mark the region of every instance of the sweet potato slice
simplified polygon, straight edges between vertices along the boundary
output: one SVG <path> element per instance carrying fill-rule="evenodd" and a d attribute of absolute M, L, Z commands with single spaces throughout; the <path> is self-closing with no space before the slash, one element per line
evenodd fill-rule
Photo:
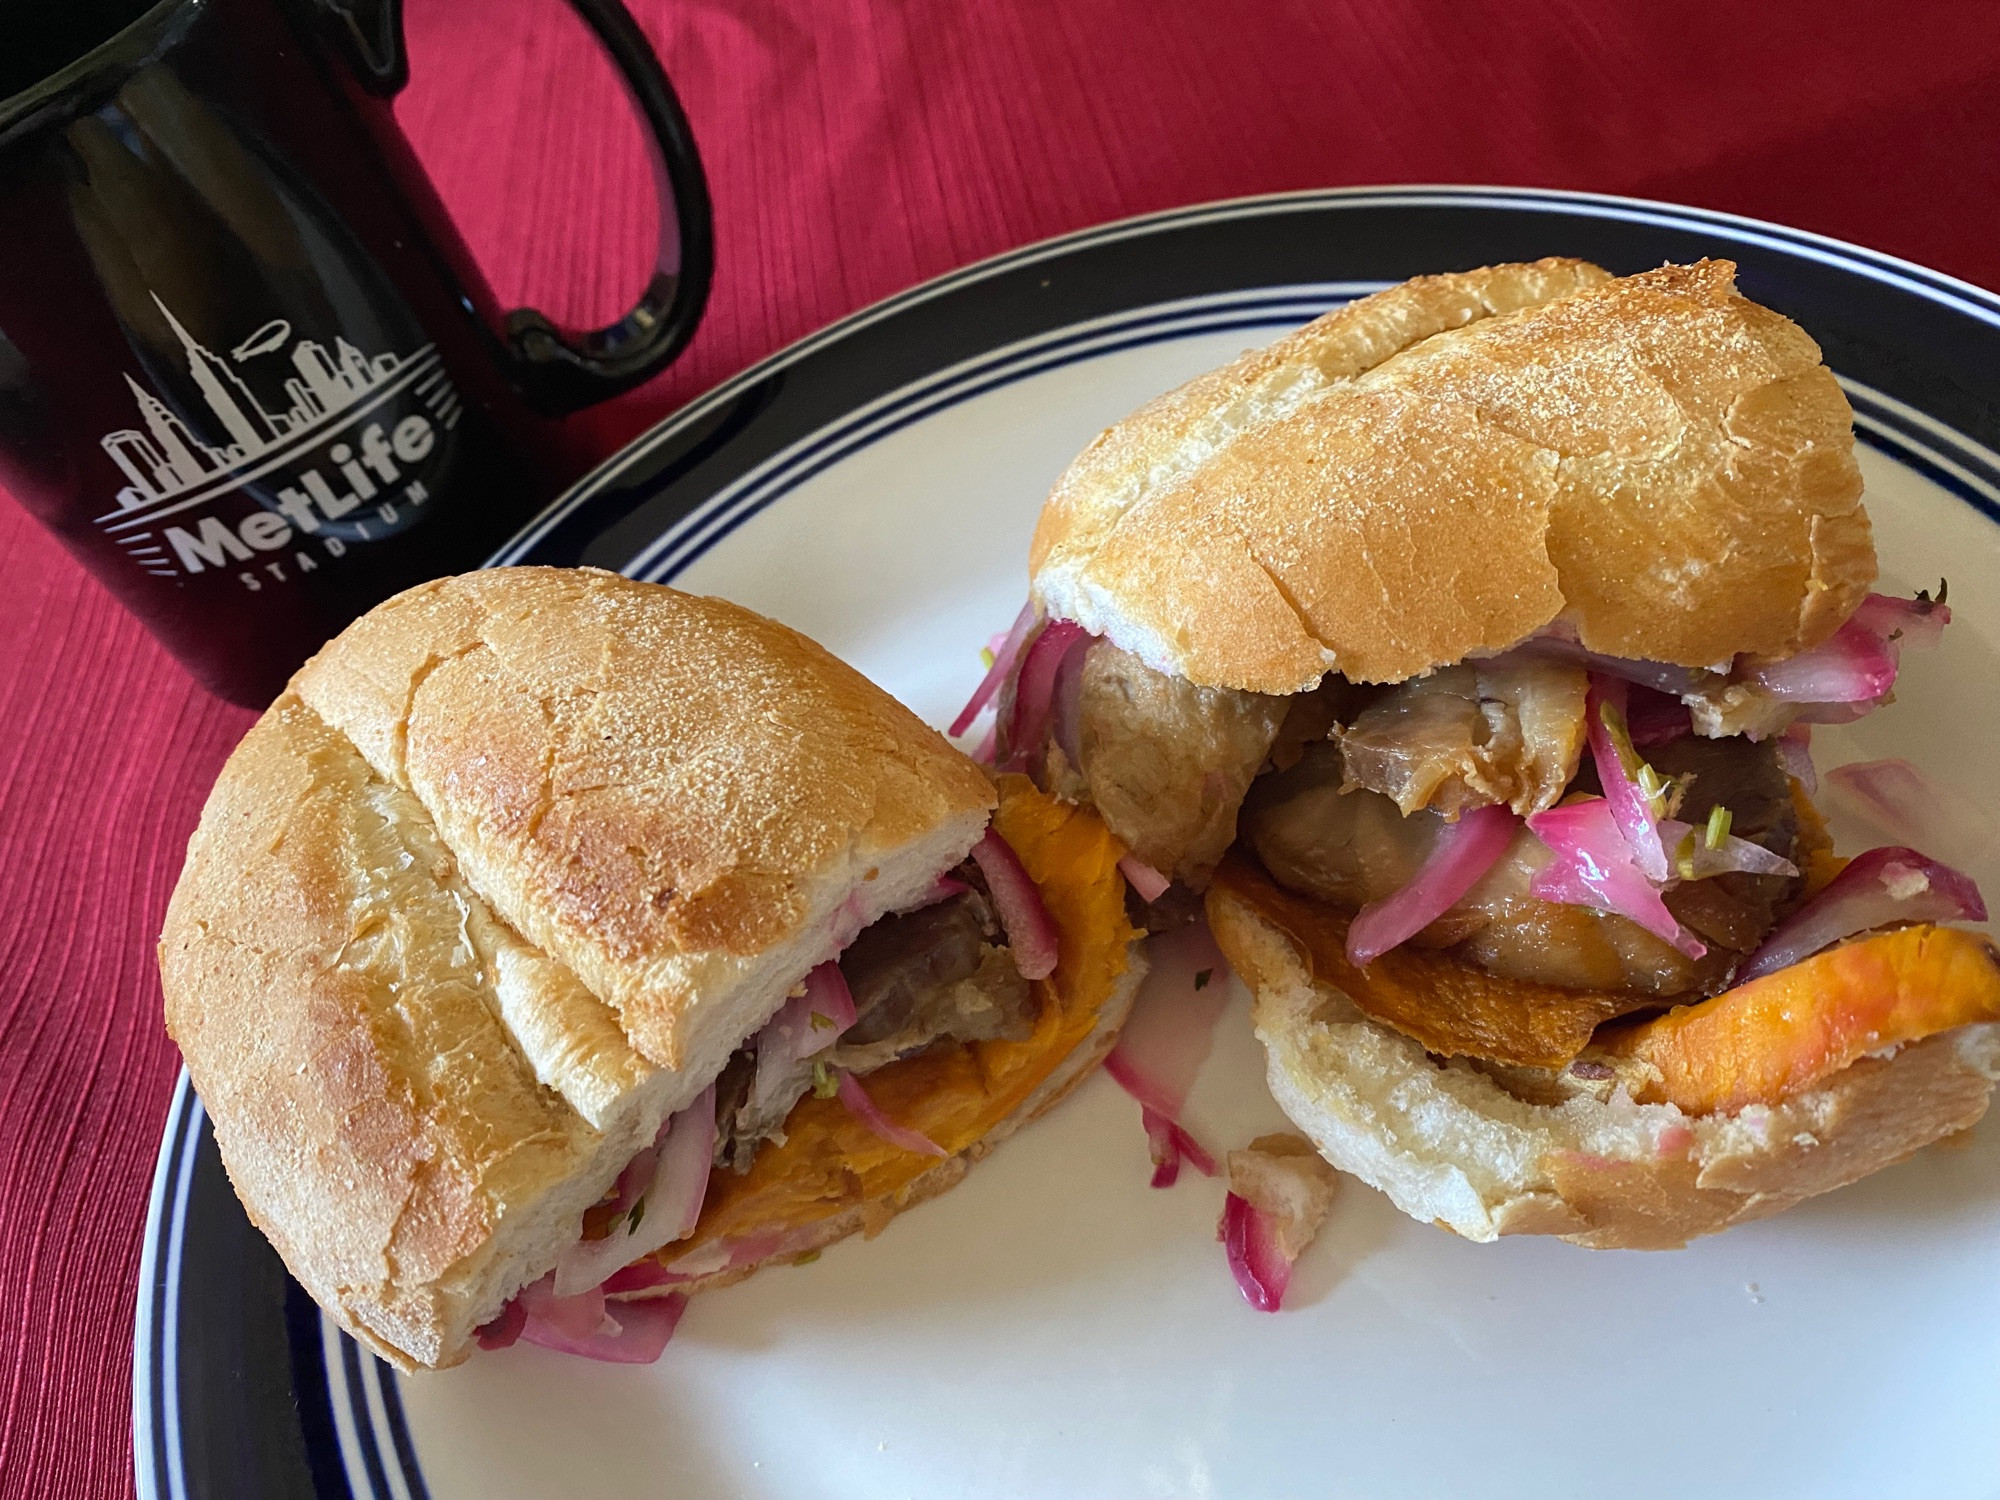
<path fill-rule="evenodd" d="M 865 1087 L 885 1116 L 924 1134 L 953 1155 L 976 1146 L 1024 1102 L 1093 1031 L 1127 964 L 1129 942 L 1140 935 L 1125 918 L 1124 883 L 1116 865 L 1125 850 L 1092 812 L 1048 798 L 1020 775 L 1000 779 L 1001 801 L 993 821 L 1037 884 L 1060 936 L 1056 973 L 1035 983 L 1041 999 L 1039 1019 L 1029 1039 L 942 1043 L 868 1073 Z M 806 1096 L 786 1119 L 786 1140 L 764 1144 L 746 1174 L 716 1168 L 694 1235 L 665 1247 L 656 1258 L 666 1264 L 717 1240 L 779 1243 L 789 1235 L 859 1205 L 877 1204 L 885 1222 L 910 1184 L 937 1166 L 936 1160 L 881 1140 L 838 1099 Z"/>
<path fill-rule="evenodd" d="M 1658 998 L 1636 993 L 1569 990 L 1493 975 L 1442 953 L 1406 946 L 1392 949 L 1361 969 L 1347 962 L 1344 945 L 1352 913 L 1283 890 L 1251 863 L 1232 854 L 1219 868 L 1211 889 L 1226 890 L 1288 936 L 1317 980 L 1342 990 L 1367 1016 L 1419 1041 L 1428 1051 L 1441 1056 L 1467 1056 L 1515 1066 L 1560 1069 L 1575 1059 L 1604 1021 L 1660 1004 Z"/>
<path fill-rule="evenodd" d="M 1599 1045 L 1615 1056 L 1637 1059 L 1657 1074 L 1637 1093 L 1641 1103 L 1672 1103 L 1691 1114 L 1732 1111 L 1752 1103 L 1775 1103 L 1828 1077 L 1867 1055 L 1975 1021 L 2000 1020 L 2000 950 L 1985 936 L 1954 928 L 1919 925 L 1859 938 L 1712 998 L 1601 1036 Z"/>

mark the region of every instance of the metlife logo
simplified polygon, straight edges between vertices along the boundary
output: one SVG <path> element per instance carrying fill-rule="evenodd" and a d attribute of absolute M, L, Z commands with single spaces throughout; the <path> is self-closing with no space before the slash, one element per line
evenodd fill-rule
<path fill-rule="evenodd" d="M 224 356 L 200 344 L 156 295 L 155 302 L 183 348 L 189 381 L 201 407 L 190 411 L 126 376 L 141 425 L 106 434 L 101 445 L 126 482 L 116 493 L 117 507 L 95 521 L 146 573 L 179 580 L 210 573 L 230 574 L 247 591 L 283 585 L 347 554 L 351 548 L 405 530 L 435 493 L 463 407 L 433 347 L 369 354 L 339 335 L 328 344 L 297 336 L 284 319 L 265 323 Z"/>

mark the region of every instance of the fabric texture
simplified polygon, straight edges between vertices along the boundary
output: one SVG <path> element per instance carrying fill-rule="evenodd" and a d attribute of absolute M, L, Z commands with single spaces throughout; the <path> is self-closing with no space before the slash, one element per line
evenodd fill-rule
<path fill-rule="evenodd" d="M 1212 198 L 1347 183 L 1474 182 L 1566 187 L 1665 198 L 1782 221 L 1869 245 L 1999 289 L 2000 33 L 1989 1 L 1770 0 L 1761 5 L 1415 0 L 1027 0 L 1009 5 L 838 0 L 629 0 L 679 88 L 704 153 L 715 202 L 718 267 L 707 321 L 679 366 L 636 393 L 574 419 L 581 437 L 606 452 L 715 382 L 822 324 L 922 279 L 1026 242 L 1118 217 Z M 206 698 L 16 504 L 0 506 L 0 1329 L 0 1496 L 84 1500 L 130 1493 L 130 1335 L 149 1179 L 178 1059 L 163 1032 L 152 944 L 207 787 L 252 715 Z M 651 258 L 655 207 L 638 131 L 581 22 L 554 0 L 409 0 L 413 83 L 398 113 L 504 304 L 531 303 L 572 325 L 621 314 Z"/>

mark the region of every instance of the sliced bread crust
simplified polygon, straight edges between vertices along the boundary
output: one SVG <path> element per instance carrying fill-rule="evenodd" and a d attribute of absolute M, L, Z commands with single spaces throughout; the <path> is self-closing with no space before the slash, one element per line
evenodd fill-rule
<path fill-rule="evenodd" d="M 1971 1024 L 1904 1047 L 1887 1059 L 1864 1059 L 1776 1106 L 1751 1106 L 1729 1115 L 1690 1116 L 1671 1105 L 1639 1105 L 1615 1090 L 1605 1099 L 1580 1091 L 1556 1103 L 1534 1103 L 1465 1059 L 1438 1062 L 1416 1041 L 1366 1017 L 1338 989 L 1316 982 L 1291 940 L 1224 888 L 1208 895 L 1210 925 L 1227 958 L 1255 994 L 1254 1025 L 1265 1048 L 1273 1097 L 1330 1162 L 1386 1193 L 1404 1212 L 1480 1242 L 1506 1234 L 1549 1234 L 1595 1248 L 1669 1249 L 1857 1180 L 1981 1119 L 2000 1075 L 2000 1023 Z"/>
<path fill-rule="evenodd" d="M 1616 279 L 1586 262 L 1554 259 L 1416 279 L 1360 300 L 1153 402 L 1098 437 L 1059 479 L 1040 516 L 1031 554 L 1032 594 L 1052 617 L 1076 621 L 1161 670 L 1201 685 L 1292 695 L 1334 670 L 1358 682 L 1397 682 L 1564 625 L 1596 652 L 1699 667 L 1728 663 L 1739 653 L 1783 657 L 1825 639 L 1861 600 L 1876 573 L 1847 403 L 1812 339 L 1787 319 L 1738 295 L 1730 262 L 1706 261 Z"/>

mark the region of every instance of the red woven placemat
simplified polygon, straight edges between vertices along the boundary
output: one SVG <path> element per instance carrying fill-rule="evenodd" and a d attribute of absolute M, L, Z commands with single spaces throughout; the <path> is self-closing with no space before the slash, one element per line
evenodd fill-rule
<path fill-rule="evenodd" d="M 677 370 L 578 423 L 606 451 L 719 378 L 851 309 L 974 258 L 1110 218 L 1233 194 L 1355 183 L 1463 181 L 1573 187 L 1666 198 L 1780 220 L 1858 241 L 2000 288 L 2000 32 L 1988 0 L 1906 7 L 1808 0 L 1666 6 L 1454 0 L 1179 0 L 1054 0 L 868 5 L 852 0 L 634 0 L 689 109 L 715 194 L 718 268 L 708 322 Z M 161 1030 L 151 944 L 207 785 L 251 716 L 207 700 L 13 504 L 0 504 L 0 1330 L 0 1495 L 75 1500 L 130 1492 L 129 1339 L 147 1185 L 177 1058 Z M 408 0 L 415 81 L 399 112 L 502 298 L 582 322 L 621 312 L 651 252 L 652 192 L 635 127 L 580 25 L 554 0 Z"/>

